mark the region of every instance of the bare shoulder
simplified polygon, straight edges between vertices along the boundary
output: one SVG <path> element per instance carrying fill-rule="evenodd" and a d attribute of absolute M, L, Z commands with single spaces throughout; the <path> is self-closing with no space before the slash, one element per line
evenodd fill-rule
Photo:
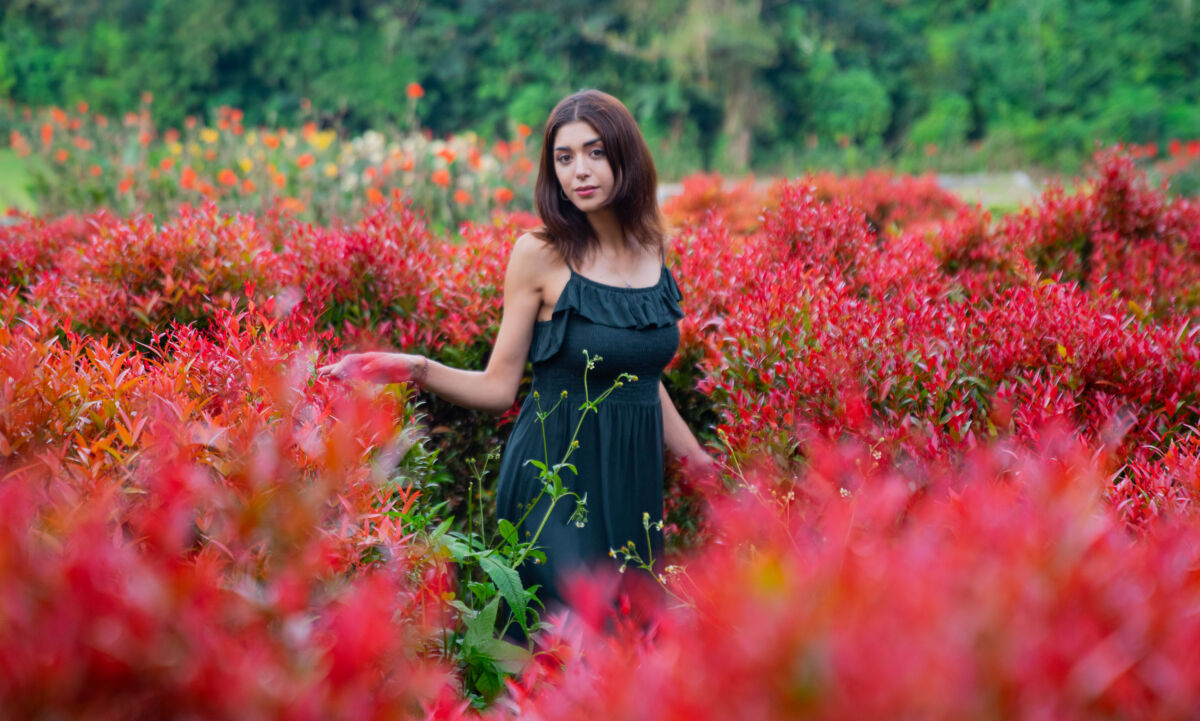
<path fill-rule="evenodd" d="M 518 237 L 514 244 L 509 262 L 509 273 L 533 281 L 535 286 L 540 287 L 545 281 L 565 268 L 565 264 L 558 251 L 550 244 L 527 232 Z"/>

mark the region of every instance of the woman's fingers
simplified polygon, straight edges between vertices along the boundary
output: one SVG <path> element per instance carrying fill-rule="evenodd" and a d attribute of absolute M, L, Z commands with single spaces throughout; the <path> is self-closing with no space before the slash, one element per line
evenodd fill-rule
<path fill-rule="evenodd" d="M 379 383 L 403 382 L 411 379 L 411 368 L 406 356 L 399 354 L 371 353 L 348 354 L 335 363 L 322 366 L 318 369 L 318 375 L 339 380 L 364 380 Z"/>

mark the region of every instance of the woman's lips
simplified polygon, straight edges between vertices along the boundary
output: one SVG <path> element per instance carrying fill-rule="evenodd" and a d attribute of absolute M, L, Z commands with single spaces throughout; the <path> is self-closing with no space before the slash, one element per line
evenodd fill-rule
<path fill-rule="evenodd" d="M 598 188 L 594 186 L 584 186 L 586 187 L 577 188 L 575 192 L 578 195 L 585 198 L 590 196 L 595 193 Z"/>

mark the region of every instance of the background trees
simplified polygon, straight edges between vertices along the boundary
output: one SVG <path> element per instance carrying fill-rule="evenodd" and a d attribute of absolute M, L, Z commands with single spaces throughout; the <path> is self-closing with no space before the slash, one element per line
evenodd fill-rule
<path fill-rule="evenodd" d="M 786 171 L 819 164 L 849 165 L 918 159 L 945 167 L 1011 166 L 1032 163 L 1071 169 L 1092 151 L 1095 140 L 1165 141 L 1200 135 L 1200 21 L 1194 1 L 1039 0 L 878 3 L 865 0 L 724 0 L 604 1 L 420 0 L 15 0 L 0 11 L 0 94 L 20 104 L 47 105 L 87 100 L 97 112 L 118 113 L 133 105 L 142 91 L 154 92 L 159 120 L 171 125 L 224 104 L 244 108 L 248 122 L 290 122 L 306 97 L 325 125 L 350 131 L 404 121 L 407 110 L 403 88 L 415 80 L 427 89 L 416 120 L 437 133 L 474 131 L 488 137 L 510 132 L 514 123 L 538 124 L 561 95 L 584 86 L 602 87 L 624 98 L 642 122 L 668 177 L 696 169 Z"/>

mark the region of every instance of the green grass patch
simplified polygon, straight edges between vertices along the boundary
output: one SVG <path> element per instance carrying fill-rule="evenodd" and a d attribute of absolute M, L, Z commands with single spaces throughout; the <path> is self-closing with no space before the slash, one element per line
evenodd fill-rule
<path fill-rule="evenodd" d="M 14 208 L 28 212 L 36 212 L 37 206 L 27 189 L 28 175 L 24 162 L 20 159 L 12 149 L 0 149 L 0 214 Z"/>

